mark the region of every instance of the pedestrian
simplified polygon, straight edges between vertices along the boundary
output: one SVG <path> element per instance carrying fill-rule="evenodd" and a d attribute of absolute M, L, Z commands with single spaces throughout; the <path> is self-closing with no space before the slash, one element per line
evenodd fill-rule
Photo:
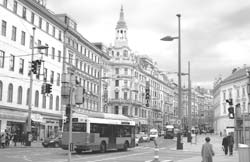
<path fill-rule="evenodd" d="M 24 145 L 25 143 L 25 135 L 24 131 L 22 131 L 21 138 L 21 145 Z"/>
<path fill-rule="evenodd" d="M 205 139 L 206 142 L 202 145 L 201 155 L 202 157 L 202 162 L 213 162 L 214 150 L 213 152 L 212 144 L 210 144 L 210 139 L 211 138 L 207 137 Z"/>
<path fill-rule="evenodd" d="M 4 148 L 5 148 L 6 136 L 4 131 L 2 134 L 1 132 L 1 147 Z"/>
<path fill-rule="evenodd" d="M 225 136 L 222 141 L 222 147 L 225 154 L 226 156 L 228 152 L 228 138 L 229 137 Z"/>
<path fill-rule="evenodd" d="M 234 139 L 232 133 L 233 132 L 230 132 L 227 138 L 228 140 L 229 154 L 229 155 L 233 155 L 233 151 Z"/>
<path fill-rule="evenodd" d="M 17 138 L 17 132 L 14 132 L 13 137 L 14 146 L 16 146 L 17 140 L 18 136 Z"/>

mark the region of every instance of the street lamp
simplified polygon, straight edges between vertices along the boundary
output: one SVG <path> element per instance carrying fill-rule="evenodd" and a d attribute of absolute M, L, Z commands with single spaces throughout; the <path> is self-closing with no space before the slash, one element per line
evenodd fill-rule
<path fill-rule="evenodd" d="M 28 108 L 28 118 L 26 132 L 27 130 L 26 135 L 26 146 L 30 146 L 31 144 L 32 135 L 31 132 L 32 128 L 31 130 L 31 121 L 32 105 L 32 97 L 33 81 L 33 72 L 34 71 L 30 70 L 30 87 L 29 98 L 28 102 L 29 100 L 28 106 L 29 110 Z M 33 35 L 32 46 L 31 50 L 32 48 L 31 59 L 31 65 L 34 60 L 34 49 L 36 48 L 40 50 L 43 49 L 48 49 L 48 46 L 40 46 L 42 45 L 35 47 L 34 48 L 35 40 L 35 29 L 37 28 L 33 27 L 32 30 L 33 28 Z"/>
<path fill-rule="evenodd" d="M 174 39 L 178 39 L 178 118 L 180 119 L 182 118 L 181 105 L 181 101 L 182 103 L 181 98 L 182 94 L 180 93 L 182 93 L 181 88 L 181 38 L 180 27 L 181 23 L 180 25 L 180 20 L 181 14 L 177 14 L 176 16 L 178 17 L 178 37 L 174 37 L 168 36 L 161 38 L 162 41 L 173 41 Z"/>

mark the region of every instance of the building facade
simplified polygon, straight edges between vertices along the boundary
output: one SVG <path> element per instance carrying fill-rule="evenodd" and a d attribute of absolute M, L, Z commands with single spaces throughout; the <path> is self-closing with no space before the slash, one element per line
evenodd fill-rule
<path fill-rule="evenodd" d="M 221 133 L 220 132 L 225 134 L 229 132 L 234 131 L 235 125 L 235 124 L 233 119 L 229 119 L 228 112 L 229 104 L 225 101 L 228 99 L 232 99 L 233 103 L 233 107 L 235 107 L 235 105 L 240 104 L 240 111 L 237 110 L 237 111 L 239 115 L 239 119 L 242 120 L 242 116 L 244 115 L 249 118 L 249 116 L 250 108 L 248 104 L 249 102 L 249 90 L 248 92 L 249 77 L 248 72 L 250 68 L 245 66 L 242 68 L 233 69 L 233 70 L 231 75 L 224 79 L 223 80 L 220 76 L 219 80 L 218 78 L 214 84 L 213 94 L 214 96 L 214 127 L 217 133 Z M 243 128 L 242 125 L 242 121 L 241 124 L 237 126 L 237 130 L 239 139 L 242 140 L 242 132 Z M 245 127 L 250 127 L 250 123 L 247 119 L 245 122 Z M 234 110 L 235 114 L 236 117 L 236 110 Z M 249 131 L 248 129 L 248 133 L 249 135 Z"/>
<path fill-rule="evenodd" d="M 61 119 L 61 83 L 60 83 L 62 64 L 63 40 L 63 24 L 41 4 L 33 0 L 0 0 L 0 7 L 0 58 L 1 62 L 0 75 L 0 128 L 1 131 L 7 130 L 11 132 L 16 132 L 19 136 L 26 131 L 26 127 L 29 105 L 30 95 L 32 96 L 31 105 L 32 132 L 35 140 L 43 139 L 59 131 L 59 119 Z M 35 76 L 33 73 L 33 85 L 32 92 L 30 92 L 30 72 L 32 49 L 34 46 L 34 60 L 42 60 L 42 64 L 39 71 Z M 52 85 L 52 93 L 45 95 L 41 93 L 41 88 L 43 83 L 48 83 Z M 40 45 L 45 45 L 49 47 L 48 49 L 42 50 L 37 49 Z M 35 29 L 33 34 L 33 28 Z M 33 39 L 35 43 L 33 45 Z"/>
<path fill-rule="evenodd" d="M 163 125 L 169 118 L 169 112 L 173 113 L 173 98 L 174 96 L 173 89 L 167 77 L 160 72 L 156 64 L 152 59 L 145 55 L 137 55 L 132 52 L 128 45 L 128 29 L 124 17 L 123 7 L 121 8 L 119 20 L 115 29 L 116 31 L 115 41 L 113 46 L 109 47 L 110 65 L 110 70 L 107 79 L 109 83 L 108 96 L 108 113 L 121 114 L 128 116 L 135 120 L 137 125 L 137 131 L 149 131 L 147 130 L 154 127 L 157 128 L 162 129 Z M 146 100 L 146 88 L 149 88 L 150 99 Z"/>

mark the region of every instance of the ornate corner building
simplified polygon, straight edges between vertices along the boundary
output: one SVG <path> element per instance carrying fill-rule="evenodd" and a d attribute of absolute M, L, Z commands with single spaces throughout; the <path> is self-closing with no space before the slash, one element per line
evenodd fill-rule
<path fill-rule="evenodd" d="M 129 47 L 128 44 L 128 29 L 124 17 L 123 7 L 121 7 L 120 13 L 120 17 L 115 29 L 116 31 L 114 45 L 108 48 L 108 52 L 110 57 L 110 69 L 108 73 L 108 81 L 109 85 L 108 94 L 108 99 L 106 113 L 122 114 L 135 120 L 138 127 L 137 131 L 146 131 L 150 128 L 155 128 L 162 129 L 163 125 L 169 120 L 170 114 L 174 113 L 173 107 L 174 89 L 171 84 L 166 75 L 163 74 L 158 68 L 156 63 L 150 58 L 144 55 L 135 55 Z M 148 89 L 149 97 L 146 97 L 146 89 Z"/>

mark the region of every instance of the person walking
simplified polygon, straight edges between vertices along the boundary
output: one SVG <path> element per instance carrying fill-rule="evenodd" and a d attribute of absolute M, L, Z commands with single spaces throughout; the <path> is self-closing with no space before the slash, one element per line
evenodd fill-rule
<path fill-rule="evenodd" d="M 5 132 L 4 132 L 2 133 L 1 134 L 1 147 L 4 148 L 5 148 L 6 136 Z"/>
<path fill-rule="evenodd" d="M 202 146 L 201 154 L 202 158 L 202 162 L 213 162 L 213 157 L 215 153 L 214 154 L 213 148 L 211 143 L 210 145 L 210 138 L 208 137 L 206 137 L 205 140 L 206 141 Z"/>
<path fill-rule="evenodd" d="M 229 153 L 229 155 L 233 155 L 233 151 L 234 139 L 232 133 L 233 132 L 229 133 L 228 138 L 227 136 L 228 141 Z"/>
<path fill-rule="evenodd" d="M 228 153 L 228 138 L 229 137 L 225 136 L 222 141 L 222 144 L 225 155 L 229 154 Z"/>

